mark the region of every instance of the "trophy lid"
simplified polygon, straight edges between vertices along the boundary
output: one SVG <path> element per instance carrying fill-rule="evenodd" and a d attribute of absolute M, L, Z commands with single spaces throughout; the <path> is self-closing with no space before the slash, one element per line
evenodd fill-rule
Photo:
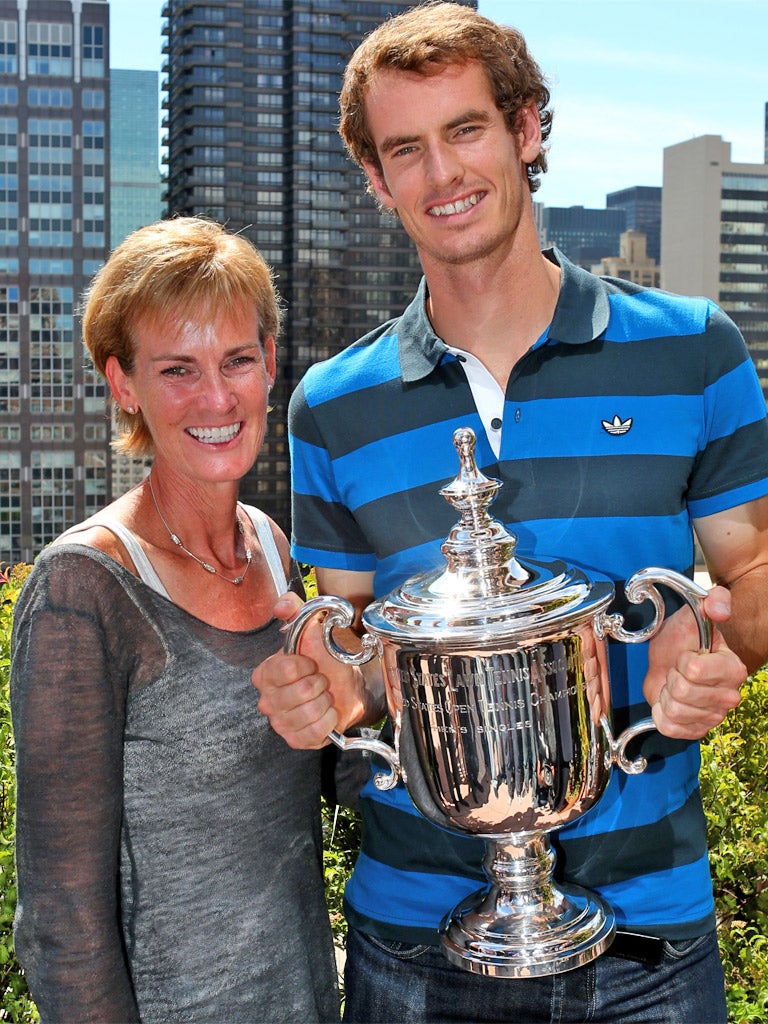
<path fill-rule="evenodd" d="M 457 643 L 474 646 L 496 641 L 543 639 L 554 632 L 567 631 L 578 622 L 596 615 L 613 600 L 614 586 L 608 579 L 590 580 L 583 571 L 558 560 L 519 559 L 516 554 L 517 539 L 487 509 L 503 484 L 479 472 L 475 459 L 475 433 L 468 427 L 456 429 L 453 439 L 460 461 L 459 474 L 441 493 L 462 515 L 441 546 L 447 565 L 409 578 L 401 587 L 367 607 L 362 618 L 367 631 L 394 642 L 410 641 L 425 644 Z"/>

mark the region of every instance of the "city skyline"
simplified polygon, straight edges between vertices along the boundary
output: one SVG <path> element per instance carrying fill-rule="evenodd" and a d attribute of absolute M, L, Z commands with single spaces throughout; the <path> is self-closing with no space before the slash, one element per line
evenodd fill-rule
<path fill-rule="evenodd" d="M 765 69 L 764 43 L 768 35 L 768 4 L 760 0 L 573 0 L 480 0 L 479 11 L 490 18 L 515 25 L 523 32 L 537 61 L 550 79 L 555 113 L 548 171 L 535 198 L 550 206 L 604 207 L 607 194 L 633 185 L 662 185 L 663 148 L 702 135 L 719 135 L 732 144 L 734 160 L 751 164 L 764 162 L 764 113 L 768 95 L 768 73 Z M 112 68 L 162 69 L 162 0 L 110 0 Z"/>

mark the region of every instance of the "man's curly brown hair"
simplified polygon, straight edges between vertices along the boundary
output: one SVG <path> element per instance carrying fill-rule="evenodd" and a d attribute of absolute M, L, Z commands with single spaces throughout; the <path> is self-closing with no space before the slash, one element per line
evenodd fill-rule
<path fill-rule="evenodd" d="M 387 20 L 367 36 L 356 50 L 346 67 L 340 98 L 341 117 L 339 131 L 352 159 L 361 167 L 365 161 L 383 173 L 367 121 L 365 102 L 366 92 L 379 71 L 386 70 L 412 72 L 426 76 L 437 74 L 448 66 L 478 62 L 486 72 L 496 106 L 503 114 L 510 133 L 518 132 L 520 110 L 534 103 L 539 111 L 542 137 L 542 151 L 526 168 L 531 193 L 539 187 L 538 175 L 547 169 L 545 143 L 551 131 L 552 111 L 548 108 L 550 93 L 538 64 L 534 61 L 520 32 L 512 27 L 498 24 L 459 4 L 448 2 L 428 2 Z"/>

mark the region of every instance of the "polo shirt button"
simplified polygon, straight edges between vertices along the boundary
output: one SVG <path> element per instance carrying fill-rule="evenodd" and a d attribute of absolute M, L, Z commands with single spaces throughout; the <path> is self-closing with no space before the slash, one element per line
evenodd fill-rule
<path fill-rule="evenodd" d="M 500 430 L 502 426 L 502 421 L 499 417 L 494 417 L 491 421 L 491 426 L 493 430 Z"/>

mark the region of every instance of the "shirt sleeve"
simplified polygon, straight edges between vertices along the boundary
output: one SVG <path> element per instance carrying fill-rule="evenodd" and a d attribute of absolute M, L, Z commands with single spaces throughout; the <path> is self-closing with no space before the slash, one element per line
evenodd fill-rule
<path fill-rule="evenodd" d="M 305 380 L 293 393 L 289 407 L 289 438 L 292 480 L 292 555 L 299 561 L 313 566 L 358 571 L 370 571 L 376 569 L 377 559 L 338 485 L 331 445 L 324 437 L 315 410 L 308 399 Z"/>
<path fill-rule="evenodd" d="M 714 306 L 706 327 L 706 380 L 703 395 L 704 438 L 691 477 L 687 498 L 689 509 L 694 518 L 716 513 L 768 494 L 768 423 L 765 400 L 751 356 L 737 327 L 723 311 Z"/>
<path fill-rule="evenodd" d="M 15 931 L 16 951 L 43 1021 L 130 1022 L 139 1020 L 124 950 L 119 911 L 119 854 L 122 799 L 123 730 L 131 644 L 126 644 L 123 630 L 131 627 L 123 591 L 113 575 L 88 557 L 54 550 L 41 555 L 16 604 L 12 642 L 11 699 L 17 762 L 17 863 L 18 897 Z"/>

